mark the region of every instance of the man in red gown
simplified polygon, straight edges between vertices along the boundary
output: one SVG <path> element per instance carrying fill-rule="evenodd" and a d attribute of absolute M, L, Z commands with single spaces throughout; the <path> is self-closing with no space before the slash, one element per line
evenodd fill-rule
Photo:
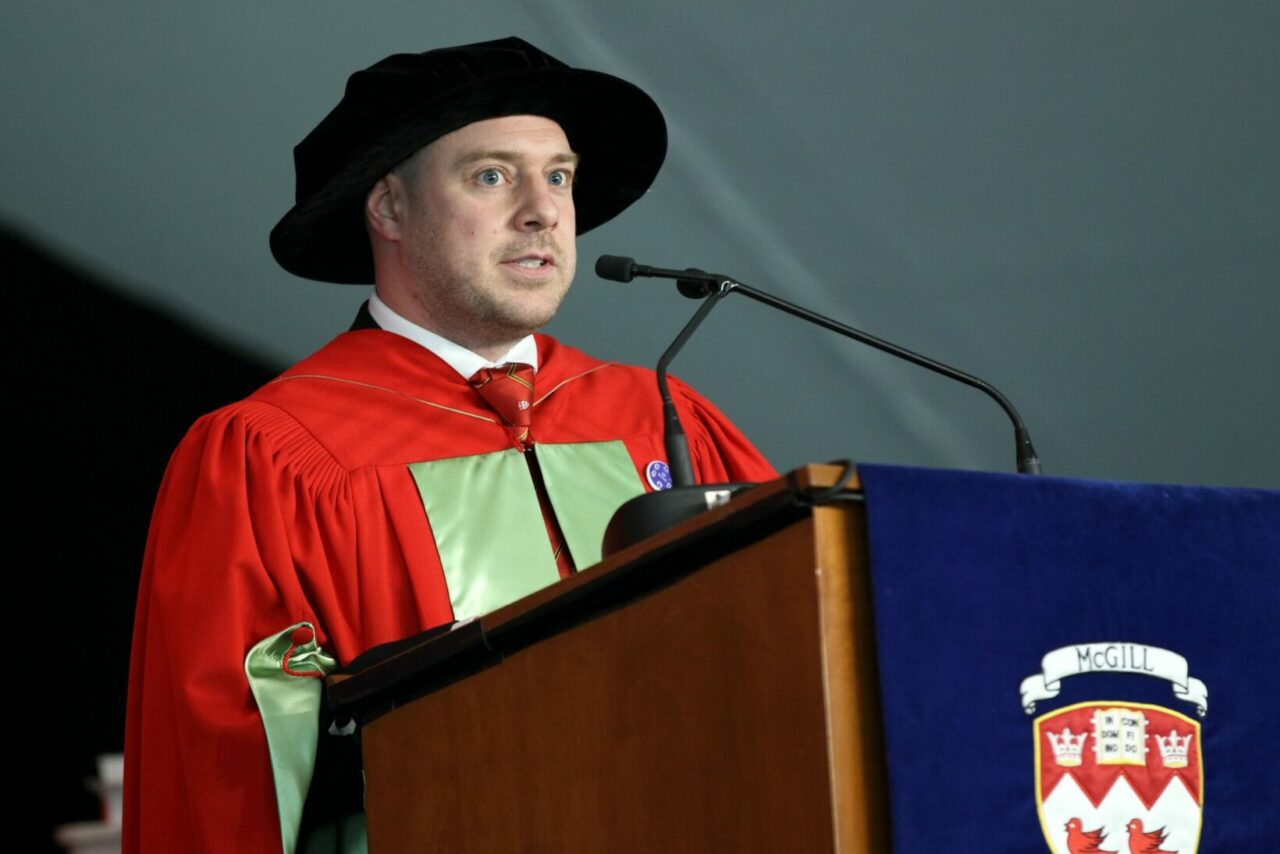
<path fill-rule="evenodd" d="M 608 220 L 644 194 L 665 156 L 666 128 L 655 104 L 635 86 L 605 74 L 571 68 L 515 38 L 387 59 L 351 77 L 343 100 L 296 149 L 297 202 L 272 232 L 272 252 L 285 269 L 307 278 L 376 285 L 355 327 L 251 396 L 199 420 L 175 453 L 163 483 L 150 533 L 135 625 L 126 746 L 125 850 L 245 852 L 314 849 L 357 850 L 364 844 L 359 817 L 319 833 L 302 819 L 318 748 L 322 676 L 377 644 L 490 611 L 599 560 L 603 525 L 623 500 L 664 485 L 663 418 L 652 372 L 597 360 L 535 332 L 553 317 L 575 274 L 575 235 Z M 672 381 L 699 481 L 759 481 L 775 476 L 769 464 L 716 409 L 685 385 Z"/>

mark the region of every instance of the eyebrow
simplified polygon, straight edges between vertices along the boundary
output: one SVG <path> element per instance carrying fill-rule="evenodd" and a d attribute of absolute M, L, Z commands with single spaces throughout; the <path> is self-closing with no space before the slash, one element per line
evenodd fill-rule
<path fill-rule="evenodd" d="M 525 159 L 528 155 L 520 152 L 507 150 L 482 150 L 462 154 L 455 162 L 455 168 L 459 168 L 478 161 L 491 160 L 512 163 Z M 552 165 L 565 164 L 577 165 L 580 159 L 578 154 L 571 152 L 565 152 L 554 155 L 547 162 Z"/>

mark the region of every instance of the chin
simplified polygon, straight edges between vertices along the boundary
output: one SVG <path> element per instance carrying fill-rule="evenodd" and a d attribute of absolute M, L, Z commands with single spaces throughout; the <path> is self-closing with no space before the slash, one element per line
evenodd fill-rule
<path fill-rule="evenodd" d="M 527 299 L 517 306 L 513 306 L 511 311 L 503 312 L 498 319 L 503 324 L 513 328 L 521 328 L 531 330 L 540 329 L 551 321 L 557 313 L 563 301 L 564 294 L 560 293 L 552 300 L 538 300 L 534 305 Z"/>

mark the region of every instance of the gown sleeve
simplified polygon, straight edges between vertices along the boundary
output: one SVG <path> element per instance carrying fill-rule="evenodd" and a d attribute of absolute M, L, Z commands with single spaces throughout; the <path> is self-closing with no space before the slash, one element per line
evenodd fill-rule
<path fill-rule="evenodd" d="M 169 463 L 152 520 L 140 586 L 132 649 L 126 730 L 124 851 L 279 852 L 292 850 L 313 760 L 322 676 L 334 663 L 324 652 L 325 632 L 309 600 L 309 578 L 323 578 L 331 561 L 343 560 L 354 549 L 355 525 L 345 473 L 294 420 L 270 404 L 245 402 L 206 416 L 191 429 Z"/>
<path fill-rule="evenodd" d="M 673 377 L 669 381 L 673 398 L 676 402 L 688 440 L 696 477 L 699 483 L 748 482 L 763 482 L 779 477 L 774 468 L 744 435 L 711 403 L 683 382 Z"/>

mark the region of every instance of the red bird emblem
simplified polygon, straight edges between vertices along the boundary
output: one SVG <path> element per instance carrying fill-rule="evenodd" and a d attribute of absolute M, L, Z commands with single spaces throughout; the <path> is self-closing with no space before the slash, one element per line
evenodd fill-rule
<path fill-rule="evenodd" d="M 1130 854 L 1179 854 L 1175 851 L 1169 851 L 1160 847 L 1168 837 L 1163 828 L 1148 832 L 1144 831 L 1141 819 L 1135 818 L 1128 823 L 1127 828 L 1129 836 L 1129 848 Z"/>
<path fill-rule="evenodd" d="M 1067 833 L 1067 846 L 1070 854 L 1118 854 L 1118 852 L 1105 850 L 1100 847 L 1104 836 L 1102 827 L 1087 831 L 1083 830 L 1083 822 L 1078 818 L 1071 818 L 1065 826 Z"/>

